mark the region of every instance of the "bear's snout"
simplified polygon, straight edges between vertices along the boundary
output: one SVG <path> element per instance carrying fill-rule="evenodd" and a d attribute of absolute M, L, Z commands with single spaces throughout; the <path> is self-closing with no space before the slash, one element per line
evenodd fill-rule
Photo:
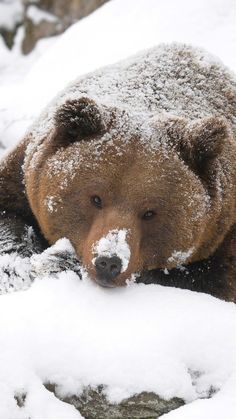
<path fill-rule="evenodd" d="M 100 256 L 95 259 L 94 263 L 96 271 L 97 276 L 96 277 L 96 282 L 97 282 L 101 285 L 107 287 L 113 287 L 117 285 L 114 283 L 114 279 L 121 273 L 122 266 L 122 262 L 121 259 L 117 256 L 108 257 L 104 256 Z"/>
<path fill-rule="evenodd" d="M 127 280 L 130 278 L 133 273 L 137 271 L 139 259 L 138 256 L 139 244 L 139 240 L 131 226 L 117 226 L 117 216 L 116 219 L 116 227 L 110 227 L 111 221 L 107 227 L 105 224 L 105 220 L 98 220 L 100 223 L 93 224 L 84 246 L 81 259 L 84 266 L 91 277 L 98 284 L 105 287 L 115 287 L 125 285 Z M 112 224 L 115 224 L 114 219 Z M 100 225 L 103 227 L 99 229 Z"/>

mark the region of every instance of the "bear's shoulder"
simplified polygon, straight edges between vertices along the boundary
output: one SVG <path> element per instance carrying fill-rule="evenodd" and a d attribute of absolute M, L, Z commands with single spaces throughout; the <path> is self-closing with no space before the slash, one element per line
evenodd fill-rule
<path fill-rule="evenodd" d="M 12 150 L 6 155 L 2 159 L 0 163 L 0 192 L 1 198 L 0 207 L 0 211 L 19 215 L 27 219 L 32 219 L 32 213 L 30 209 L 27 197 L 26 197 L 24 181 L 23 166 L 25 155 L 26 148 L 29 140 L 25 138 Z"/>

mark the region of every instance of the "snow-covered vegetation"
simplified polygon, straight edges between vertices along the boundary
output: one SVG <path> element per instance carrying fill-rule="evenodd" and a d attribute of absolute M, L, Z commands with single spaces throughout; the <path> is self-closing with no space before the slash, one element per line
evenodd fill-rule
<path fill-rule="evenodd" d="M 50 251 L 46 251 L 45 256 L 37 256 L 33 259 L 4 256 L 0 261 L 0 268 L 5 263 L 17 270 L 25 269 L 26 283 L 13 283 L 11 288 L 19 291 L 0 296 L 0 419 L 76 419 L 82 417 L 73 407 L 60 401 L 42 385 L 46 382 L 57 383 L 59 395 L 64 396 L 80 392 L 83 386 L 104 384 L 108 399 L 118 402 L 124 398 L 142 391 L 154 391 L 163 398 L 180 397 L 186 401 L 186 405 L 163 416 L 169 419 L 234 419 L 236 408 L 236 339 L 234 332 L 236 325 L 236 309 L 234 304 L 223 302 L 209 296 L 188 291 L 151 285 L 131 284 L 123 289 L 103 289 L 93 283 L 84 272 L 82 281 L 73 271 L 48 276 L 43 269 Z M 185 0 L 113 0 L 93 14 L 70 28 L 60 37 L 40 42 L 36 49 L 27 58 L 20 56 L 19 45 L 22 34 L 18 32 L 13 52 L 8 52 L 0 42 L 0 139 L 3 146 L 8 149 L 18 141 L 28 126 L 51 98 L 70 81 L 79 75 L 164 41 L 182 41 L 201 46 L 218 55 L 232 70 L 236 70 L 235 44 L 236 40 L 236 3 L 232 0 L 200 0 L 193 2 Z M 129 257 L 125 236 L 118 241 L 107 236 L 95 251 L 106 252 L 108 242 L 124 251 L 124 264 Z M 30 272 L 33 263 L 36 278 L 32 286 Z M 16 402 L 27 394 L 23 408 Z M 8 291 L 6 276 L 2 291 Z M 66 246 L 64 241 L 57 246 Z"/>

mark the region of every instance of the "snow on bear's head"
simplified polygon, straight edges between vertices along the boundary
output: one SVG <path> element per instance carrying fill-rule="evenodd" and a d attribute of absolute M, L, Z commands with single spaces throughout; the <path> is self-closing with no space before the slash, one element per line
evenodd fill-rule
<path fill-rule="evenodd" d="M 132 274 L 154 269 L 170 269 L 179 265 L 208 257 L 218 244 L 220 232 L 215 235 L 214 228 L 215 216 L 209 216 L 209 201 L 211 193 L 218 197 L 215 202 L 216 212 L 219 210 L 221 194 L 216 162 L 217 157 L 222 151 L 223 140 L 228 135 L 226 123 L 222 118 L 209 117 L 190 122 L 186 119 L 167 114 L 150 118 L 143 115 L 131 114 L 124 110 L 98 105 L 92 99 L 84 98 L 68 101 L 55 112 L 54 127 L 46 138 L 33 149 L 30 143 L 24 169 L 26 188 L 31 207 L 42 231 L 50 244 L 65 236 L 73 245 L 79 258 L 90 274 L 100 285 L 109 286 L 124 285 Z"/>

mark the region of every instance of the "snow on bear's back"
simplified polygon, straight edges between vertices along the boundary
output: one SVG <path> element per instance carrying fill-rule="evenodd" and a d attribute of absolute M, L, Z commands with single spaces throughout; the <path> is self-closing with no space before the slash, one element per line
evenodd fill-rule
<path fill-rule="evenodd" d="M 72 96 L 86 95 L 101 103 L 121 108 L 130 112 L 145 113 L 151 115 L 163 111 L 185 116 L 192 119 L 215 113 L 219 113 L 226 116 L 230 114 L 236 117 L 236 78 L 218 59 L 204 50 L 183 44 L 163 44 L 140 53 L 124 61 L 98 70 L 81 78 L 66 89 L 60 98 L 68 99 Z"/>
<path fill-rule="evenodd" d="M 123 61 L 97 70 L 81 77 L 73 82 L 57 95 L 35 123 L 30 131 L 37 143 L 41 142 L 54 126 L 54 116 L 57 109 L 68 100 L 73 100 L 85 96 L 95 100 L 99 104 L 117 108 L 121 111 L 126 111 L 134 121 L 145 121 L 154 115 L 168 113 L 178 116 L 184 116 L 191 120 L 211 115 L 220 115 L 226 117 L 234 126 L 236 122 L 236 77 L 218 59 L 202 49 L 193 47 L 189 45 L 173 43 L 174 44 L 161 44 L 156 47 L 146 50 Z"/>

